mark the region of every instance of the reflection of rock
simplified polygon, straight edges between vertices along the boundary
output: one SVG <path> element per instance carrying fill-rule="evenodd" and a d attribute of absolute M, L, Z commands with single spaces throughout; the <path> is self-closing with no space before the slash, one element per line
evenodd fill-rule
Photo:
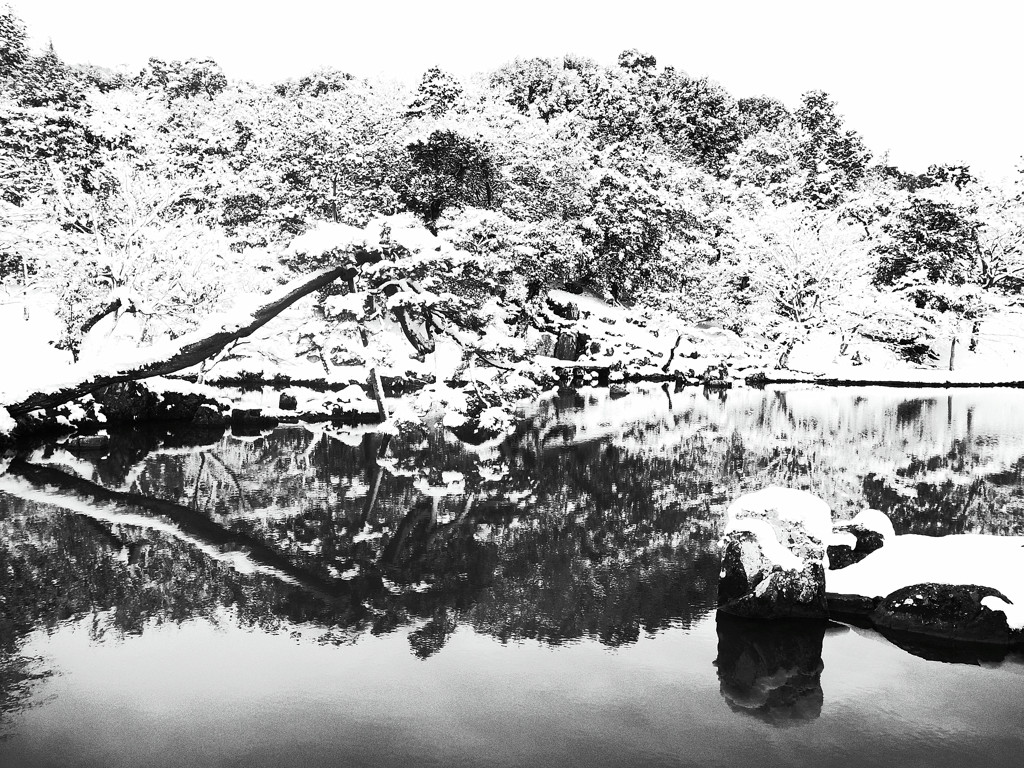
<path fill-rule="evenodd" d="M 231 421 L 233 428 L 242 428 L 257 429 L 261 427 L 273 427 L 278 423 L 278 419 L 274 417 L 263 414 L 262 409 L 258 408 L 234 408 L 231 412 Z"/>
<path fill-rule="evenodd" d="M 887 538 L 891 539 L 895 535 L 892 523 L 886 515 L 878 510 L 866 509 L 861 512 L 851 521 L 836 525 L 835 530 L 838 535 L 847 534 L 853 537 L 854 542 L 831 544 L 827 549 L 830 569 L 840 569 L 861 561 L 870 554 L 883 546 Z"/>
<path fill-rule="evenodd" d="M 721 610 L 739 616 L 755 618 L 826 618 L 824 543 L 831 532 L 831 512 L 828 505 L 810 493 L 778 487 L 770 487 L 737 499 L 729 508 L 720 578 L 718 603 Z"/>
<path fill-rule="evenodd" d="M 88 451 L 105 450 L 109 442 L 109 437 L 105 434 L 97 434 L 95 435 L 80 435 L 69 438 L 64 444 L 67 448 L 73 451 Z"/>
<path fill-rule="evenodd" d="M 718 655 L 716 663 L 721 686 L 721 693 L 733 710 L 746 713 L 777 725 L 793 724 L 820 717 L 823 699 L 821 684 L 822 660 L 821 655 L 826 622 L 789 621 L 757 622 L 718 614 Z"/>
<path fill-rule="evenodd" d="M 202 426 L 190 425 L 177 428 L 166 433 L 162 441 L 164 448 L 175 448 L 213 445 L 220 441 L 225 431 L 224 426 Z"/>
<path fill-rule="evenodd" d="M 924 583 L 901 588 L 887 596 L 876 608 L 871 618 L 877 628 L 961 643 L 986 643 L 1005 647 L 1012 641 L 1005 613 L 982 604 L 985 598 L 995 598 L 1010 603 L 999 591 L 988 587 L 973 585 L 955 585 Z"/>

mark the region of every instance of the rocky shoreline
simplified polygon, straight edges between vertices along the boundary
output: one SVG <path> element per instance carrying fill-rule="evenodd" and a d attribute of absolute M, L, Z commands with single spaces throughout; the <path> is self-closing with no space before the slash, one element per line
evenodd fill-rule
<path fill-rule="evenodd" d="M 1024 539 L 966 534 L 942 537 L 896 536 L 884 513 L 868 509 L 849 522 L 833 524 L 828 504 L 808 492 L 772 486 L 740 498 L 730 506 L 724 538 L 718 602 L 721 613 L 742 618 L 771 621 L 783 619 L 833 620 L 875 629 L 896 644 L 922 656 L 946 659 L 989 657 L 1024 651 L 1024 577 Z"/>

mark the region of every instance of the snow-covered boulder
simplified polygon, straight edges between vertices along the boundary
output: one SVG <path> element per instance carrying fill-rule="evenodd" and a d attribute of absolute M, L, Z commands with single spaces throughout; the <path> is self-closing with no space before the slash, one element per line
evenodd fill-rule
<path fill-rule="evenodd" d="M 871 616 L 872 623 L 879 628 L 948 641 L 988 644 L 1004 646 L 1011 644 L 1011 631 L 1004 611 L 991 609 L 988 604 L 995 600 L 996 605 L 1010 605 L 1010 600 L 998 590 L 985 586 L 924 583 L 904 587 L 888 595 L 877 607 Z"/>
<path fill-rule="evenodd" d="M 837 524 L 827 550 L 830 569 L 841 569 L 860 561 L 883 546 L 887 539 L 891 541 L 895 534 L 891 521 L 882 511 L 871 509 L 864 509 L 849 522 Z"/>
<path fill-rule="evenodd" d="M 864 615 L 876 626 L 954 641 L 966 640 L 1002 644 L 1006 642 L 1004 627 L 1008 627 L 1011 642 L 1020 642 L 1024 637 L 1024 537 L 975 534 L 960 534 L 935 537 L 909 534 L 886 538 L 885 546 L 860 562 L 843 569 L 827 571 L 828 604 L 833 613 L 856 613 Z M 989 613 L 1002 614 L 1003 621 L 990 617 Z M 979 636 L 987 633 L 987 641 Z"/>
<path fill-rule="evenodd" d="M 805 491 L 773 486 L 738 498 L 729 508 L 723 540 L 723 557 L 719 585 L 718 607 L 727 613 L 752 618 L 826 618 L 828 614 L 825 592 L 826 544 L 832 532 L 831 510 L 824 501 Z"/>

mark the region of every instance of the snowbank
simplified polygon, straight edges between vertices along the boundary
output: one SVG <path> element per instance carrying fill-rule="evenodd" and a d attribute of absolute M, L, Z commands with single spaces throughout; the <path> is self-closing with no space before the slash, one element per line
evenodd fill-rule
<path fill-rule="evenodd" d="M 587 341 L 576 361 L 558 361 L 548 357 L 542 361 L 552 367 L 609 368 L 640 378 L 669 376 L 698 377 L 726 362 L 734 374 L 761 363 L 760 356 L 751 345 L 732 332 L 710 323 L 686 324 L 678 316 L 639 307 L 628 308 L 608 303 L 595 297 L 554 289 L 546 294 L 550 304 L 564 307 L 572 305 L 579 309 L 579 318 L 571 321 L 549 312 L 548 320 L 561 333 L 577 333 Z"/>
<path fill-rule="evenodd" d="M 9 413 L 4 407 L 0 406 L 0 435 L 7 435 L 12 433 L 16 426 L 16 423 Z"/>
<path fill-rule="evenodd" d="M 363 229 L 340 223 L 324 222 L 318 224 L 308 231 L 292 240 L 288 249 L 291 254 L 296 255 L 319 256 L 336 250 L 341 251 L 347 251 L 359 247 L 365 247 L 367 234 Z"/>

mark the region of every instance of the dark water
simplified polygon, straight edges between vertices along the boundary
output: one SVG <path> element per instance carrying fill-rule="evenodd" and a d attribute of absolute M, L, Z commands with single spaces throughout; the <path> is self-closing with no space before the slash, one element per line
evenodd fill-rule
<path fill-rule="evenodd" d="M 763 626 L 716 620 L 717 544 L 725 505 L 738 494 L 773 482 L 810 489 L 827 499 L 841 518 L 869 505 L 890 513 L 899 532 L 1024 534 L 1024 392 L 1007 390 L 804 389 L 716 394 L 652 387 L 616 400 L 597 390 L 545 401 L 504 442 L 465 447 L 438 428 L 387 438 L 372 432 L 285 427 L 260 437 L 141 430 L 116 436 L 104 455 L 75 455 L 50 445 L 13 459 L 0 480 L 0 766 L 14 766 L 767 765 L 1019 765 L 1024 754 L 1024 665 L 1018 657 L 960 665 L 924 660 L 871 632 L 849 627 Z"/>

